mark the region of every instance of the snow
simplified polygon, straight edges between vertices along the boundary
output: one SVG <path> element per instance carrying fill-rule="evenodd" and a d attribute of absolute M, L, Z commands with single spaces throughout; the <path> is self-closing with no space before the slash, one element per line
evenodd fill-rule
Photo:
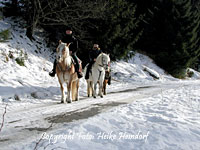
<path fill-rule="evenodd" d="M 188 79 L 192 78 L 190 79 L 200 79 L 200 73 L 199 72 L 194 70 L 195 69 L 188 68 L 187 72 L 190 73 L 192 73 L 191 77 Z"/>
<path fill-rule="evenodd" d="M 92 149 L 96 150 L 101 149 L 115 150 L 122 149 L 147 150 L 162 149 L 183 149 L 200 150 L 200 95 L 199 91 L 200 85 L 199 76 L 199 72 L 191 69 L 193 76 L 184 80 L 175 79 L 160 68 L 148 57 L 137 52 L 135 56 L 126 62 L 122 61 L 112 62 L 112 84 L 107 88 L 108 94 L 103 99 L 99 97 L 96 99 L 86 97 L 86 81 L 82 78 L 80 82 L 80 101 L 69 104 L 60 104 L 60 89 L 57 78 L 51 78 L 47 73 L 52 69 L 53 63 L 53 55 L 47 46 L 43 37 L 44 36 L 34 35 L 36 41 L 30 41 L 25 35 L 25 29 L 19 27 L 11 19 L 7 18 L 0 21 L 0 30 L 10 29 L 11 33 L 11 38 L 8 42 L 0 43 L 0 113 L 0 124 L 3 120 L 3 115 L 6 109 L 3 127 L 0 133 L 0 140 L 1 148 L 5 150 L 15 149 L 19 150 L 40 149 L 66 149 L 81 150 Z M 21 66 L 16 63 L 15 58 L 22 56 L 25 58 L 25 66 Z M 12 52 L 14 59 L 8 56 Z M 43 35 L 43 31 L 37 31 L 39 33 Z"/>

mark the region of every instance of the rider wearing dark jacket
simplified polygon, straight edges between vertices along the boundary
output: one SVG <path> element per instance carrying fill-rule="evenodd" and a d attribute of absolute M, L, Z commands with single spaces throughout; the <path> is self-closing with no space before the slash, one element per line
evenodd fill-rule
<path fill-rule="evenodd" d="M 73 53 L 71 54 L 75 54 L 75 56 L 78 49 L 78 41 L 75 37 L 75 36 L 72 35 L 72 31 L 71 30 L 67 30 L 66 33 L 66 35 L 62 38 L 62 42 L 67 43 L 71 43 L 69 47 L 69 50 Z"/>
<path fill-rule="evenodd" d="M 93 47 L 93 48 L 94 49 L 90 50 L 89 55 L 89 61 L 90 59 L 89 64 L 87 68 L 85 78 L 86 80 L 89 79 L 89 72 L 91 69 L 93 64 L 95 63 L 96 59 L 99 55 L 100 54 L 103 52 L 101 51 L 98 44 L 94 44 Z"/>
<path fill-rule="evenodd" d="M 67 43 L 71 43 L 69 47 L 69 50 L 72 57 L 75 63 L 75 71 L 77 72 L 78 78 L 81 78 L 83 76 L 82 73 L 81 71 L 80 73 L 80 67 L 79 63 L 78 58 L 76 55 L 76 53 L 78 49 L 78 40 L 72 35 L 72 31 L 69 29 L 66 30 L 66 35 L 63 37 L 62 42 Z M 57 62 L 55 58 L 53 69 L 49 74 L 50 76 L 54 77 L 56 73 L 56 68 Z"/>

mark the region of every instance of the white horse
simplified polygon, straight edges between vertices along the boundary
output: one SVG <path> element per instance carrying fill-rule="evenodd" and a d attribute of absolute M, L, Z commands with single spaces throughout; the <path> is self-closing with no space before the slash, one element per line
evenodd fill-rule
<path fill-rule="evenodd" d="M 60 85 L 62 95 L 61 99 L 61 103 L 66 103 L 66 101 L 69 103 L 71 103 L 73 99 L 74 100 L 78 101 L 79 99 L 79 95 L 78 91 L 79 85 L 79 81 L 76 71 L 75 73 L 75 68 L 73 63 L 72 62 L 72 58 L 69 53 L 69 45 L 71 44 L 62 43 L 61 39 L 59 42 L 59 44 L 56 50 L 57 52 L 56 58 L 57 60 L 56 72 Z M 67 98 L 65 97 L 64 84 L 65 82 L 67 85 Z M 71 97 L 71 93 L 72 91 L 72 95 Z"/>
<path fill-rule="evenodd" d="M 87 91 L 88 97 L 90 97 L 92 92 L 92 95 L 95 99 L 96 97 L 96 93 L 97 85 L 99 82 L 99 95 L 102 99 L 103 98 L 102 87 L 103 89 L 103 84 L 105 76 L 105 71 L 108 70 L 110 61 L 110 59 L 109 55 L 105 54 L 106 53 L 101 53 L 97 58 L 95 63 L 93 65 L 90 73 L 89 74 L 89 79 L 87 81 Z"/>

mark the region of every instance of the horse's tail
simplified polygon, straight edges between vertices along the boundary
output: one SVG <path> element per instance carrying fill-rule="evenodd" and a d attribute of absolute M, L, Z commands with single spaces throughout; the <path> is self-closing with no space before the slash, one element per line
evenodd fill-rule
<path fill-rule="evenodd" d="M 72 82 L 72 100 L 78 100 L 78 92 L 79 84 L 79 80 L 75 80 L 77 81 Z"/>
<path fill-rule="evenodd" d="M 106 94 L 106 86 L 108 82 L 108 79 L 104 79 L 102 91 L 105 96 Z"/>

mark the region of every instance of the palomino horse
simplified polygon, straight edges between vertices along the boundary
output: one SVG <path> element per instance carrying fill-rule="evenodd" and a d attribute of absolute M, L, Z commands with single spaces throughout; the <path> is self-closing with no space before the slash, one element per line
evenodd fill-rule
<path fill-rule="evenodd" d="M 60 85 L 62 95 L 61 99 L 61 103 L 66 103 L 66 101 L 69 103 L 71 103 L 73 99 L 74 100 L 78 101 L 79 99 L 79 95 L 78 91 L 79 85 L 79 81 L 76 71 L 75 73 L 75 68 L 73 63 L 72 62 L 72 58 L 69 53 L 69 45 L 71 44 L 62 43 L 61 39 L 57 48 L 57 50 L 56 48 L 57 53 L 56 57 L 57 61 L 56 71 L 57 75 Z M 67 86 L 67 97 L 65 97 L 64 84 L 65 82 Z M 71 95 L 72 93 L 72 97 Z"/>
<path fill-rule="evenodd" d="M 87 91 L 88 97 L 91 96 L 91 92 L 94 98 L 96 98 L 96 95 L 97 83 L 99 83 L 99 93 L 100 97 L 104 98 L 103 97 L 102 91 L 103 85 L 103 84 L 105 76 L 105 71 L 108 70 L 108 65 L 110 61 L 109 55 L 105 54 L 106 53 L 102 53 L 97 57 L 96 61 L 93 65 L 90 73 L 89 78 L 87 81 Z"/>

